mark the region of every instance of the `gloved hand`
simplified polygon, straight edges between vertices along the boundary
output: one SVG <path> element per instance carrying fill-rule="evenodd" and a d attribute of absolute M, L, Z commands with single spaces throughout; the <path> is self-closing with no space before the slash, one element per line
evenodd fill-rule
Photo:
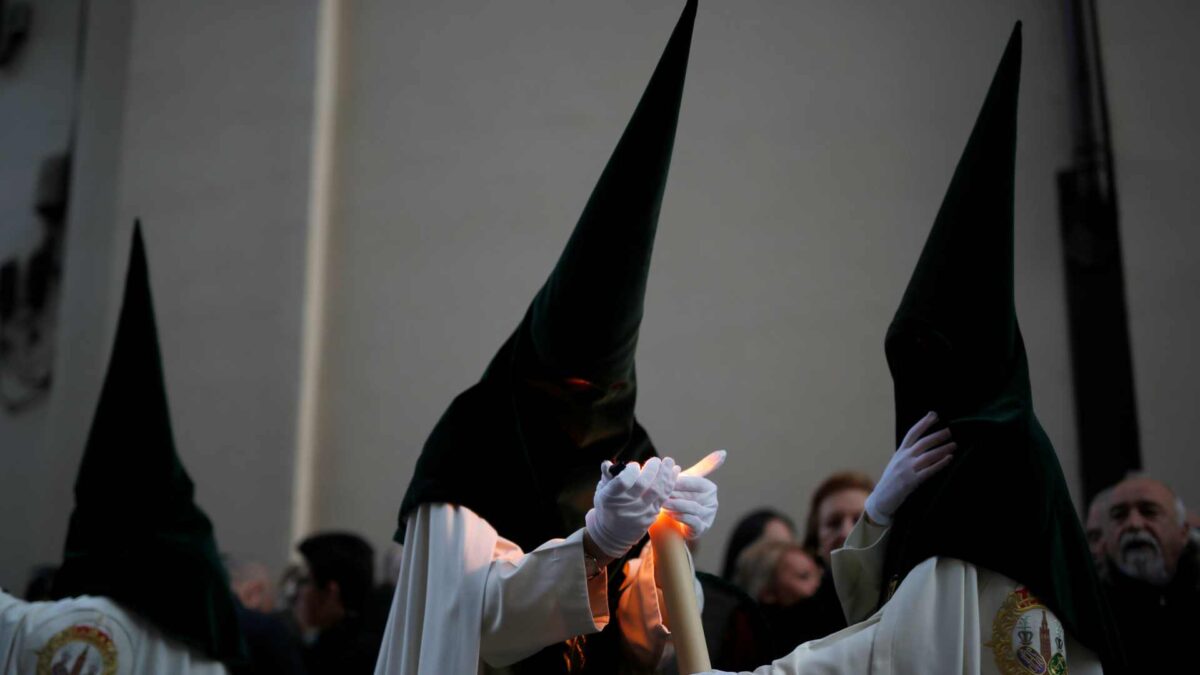
<path fill-rule="evenodd" d="M 718 450 L 710 454 L 693 466 L 681 473 L 664 507 L 675 520 L 683 525 L 685 539 L 693 540 L 702 536 L 712 525 L 718 509 L 717 484 L 705 477 L 724 463 L 727 454 L 725 450 Z"/>
<path fill-rule="evenodd" d="M 621 557 L 644 536 L 675 485 L 678 472 L 673 459 L 653 457 L 640 466 L 635 462 L 629 462 L 615 478 L 609 474 L 612 462 L 606 461 L 601 464 L 601 477 L 596 489 L 592 508 L 585 516 L 587 534 L 599 550 L 613 559 Z"/>
<path fill-rule="evenodd" d="M 899 447 L 890 460 L 873 492 L 867 497 L 865 509 L 871 521 L 883 526 L 890 525 L 892 518 L 905 500 L 919 485 L 945 467 L 952 459 L 957 444 L 949 441 L 952 435 L 948 428 L 926 435 L 926 431 L 939 420 L 935 412 L 930 412 L 910 428 Z"/>

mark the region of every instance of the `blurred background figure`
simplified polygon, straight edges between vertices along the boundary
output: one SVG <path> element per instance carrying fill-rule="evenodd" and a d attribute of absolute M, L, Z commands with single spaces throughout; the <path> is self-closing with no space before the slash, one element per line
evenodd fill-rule
<path fill-rule="evenodd" d="M 772 540 L 764 537 L 745 549 L 737 559 L 734 576 L 735 583 L 760 604 L 762 614 L 770 632 L 768 644 L 770 660 L 786 655 L 807 636 L 822 631 L 824 624 L 823 615 L 813 603 L 813 598 L 822 583 L 823 569 L 815 553 L 797 542 Z"/>
<path fill-rule="evenodd" d="M 815 553 L 796 542 L 782 541 L 761 538 L 741 553 L 735 567 L 734 582 L 748 594 L 767 608 L 789 607 L 815 594 L 821 582 L 822 570 Z"/>
<path fill-rule="evenodd" d="M 1108 488 L 1096 494 L 1087 510 L 1085 525 L 1085 532 L 1093 558 L 1098 566 L 1102 566 L 1105 558 L 1104 548 L 1105 536 L 1104 527 L 1108 519 L 1108 503 L 1112 489 Z"/>
<path fill-rule="evenodd" d="M 733 581 L 737 560 L 743 551 L 761 538 L 776 541 L 795 541 L 797 536 L 794 524 L 786 515 L 770 508 L 761 508 L 750 513 L 742 518 L 734 528 L 726 550 L 721 577 L 727 581 Z"/>
<path fill-rule="evenodd" d="M 1181 499 L 1163 482 L 1144 476 L 1132 476 L 1113 486 L 1109 495 L 1104 533 L 1105 564 L 1103 571 L 1104 586 L 1129 662 L 1139 664 L 1141 672 L 1168 672 L 1194 660 L 1193 640 L 1200 634 L 1200 552 L 1190 540 L 1185 508 Z"/>
<path fill-rule="evenodd" d="M 701 612 L 701 621 L 712 666 L 720 670 L 737 672 L 751 670 L 771 661 L 774 650 L 773 642 L 767 621 L 760 605 L 739 586 L 716 575 L 697 570 L 696 577 L 703 590 L 704 603 Z M 664 674 L 670 675 L 673 663 L 663 669 Z"/>
<path fill-rule="evenodd" d="M 866 499 L 875 486 L 874 481 L 864 473 L 856 471 L 840 471 L 829 476 L 815 490 L 810 501 L 803 544 L 806 549 L 815 551 L 823 569 L 819 587 L 812 597 L 789 608 L 786 617 L 778 617 L 783 623 L 777 630 L 788 653 L 797 645 L 809 640 L 824 637 L 847 626 L 829 569 L 831 552 L 841 547 L 864 511 Z"/>
<path fill-rule="evenodd" d="M 276 612 L 275 587 L 266 565 L 225 554 L 223 559 L 230 578 L 230 586 L 237 602 L 236 609 L 243 638 L 249 653 L 249 664 L 235 671 L 234 675 L 303 675 L 305 671 L 302 660 L 299 635 L 293 624 Z"/>
<path fill-rule="evenodd" d="M 803 542 L 797 542 L 795 527 L 787 516 L 773 509 L 763 508 L 747 514 L 735 527 L 725 554 L 722 578 L 733 583 L 759 603 L 772 634 L 772 658 L 784 655 L 805 641 L 826 636 L 846 626 L 831 575 L 827 571 L 832 551 L 841 547 L 865 508 L 866 498 L 874 488 L 874 481 L 863 472 L 841 471 L 828 476 L 815 490 L 810 500 Z"/>
<path fill-rule="evenodd" d="M 309 675 L 373 673 L 382 635 L 365 617 L 370 595 L 374 585 L 374 550 L 361 536 L 343 532 L 328 532 L 310 536 L 299 544 L 298 549 L 303 559 L 302 574 L 299 578 L 294 613 L 305 641 L 304 663 Z"/>
<path fill-rule="evenodd" d="M 226 564 L 230 579 L 231 587 L 235 595 L 245 608 L 267 614 L 274 612 L 276 604 L 275 595 L 275 587 L 270 574 L 265 565 L 257 562 L 243 560 L 230 556 L 226 556 Z"/>
<path fill-rule="evenodd" d="M 749 670 L 770 661 L 777 650 L 767 613 L 757 597 L 761 587 L 769 585 L 776 564 L 780 560 L 783 547 L 796 544 L 797 534 L 794 523 L 787 515 L 773 508 L 763 507 L 744 515 L 734 527 L 725 551 L 721 576 L 698 572 L 705 599 L 702 617 L 714 667 L 724 670 Z M 750 561 L 742 565 L 743 571 L 738 565 L 744 559 Z M 751 549 L 758 552 L 747 556 Z"/>
<path fill-rule="evenodd" d="M 279 615 L 287 614 L 290 620 L 295 624 L 295 607 L 299 592 L 301 578 L 305 575 L 304 566 L 293 563 L 286 566 L 278 581 L 277 590 L 281 605 Z"/>

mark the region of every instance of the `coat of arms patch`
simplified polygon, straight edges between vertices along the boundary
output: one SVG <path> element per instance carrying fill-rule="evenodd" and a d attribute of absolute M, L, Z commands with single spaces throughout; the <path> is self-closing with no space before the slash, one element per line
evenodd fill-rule
<path fill-rule="evenodd" d="M 1064 675 L 1068 673 L 1065 632 L 1057 617 L 1037 598 L 1026 588 L 1022 586 L 1010 593 L 999 610 L 993 622 L 991 639 L 987 644 L 992 648 L 997 668 L 1005 675 Z"/>

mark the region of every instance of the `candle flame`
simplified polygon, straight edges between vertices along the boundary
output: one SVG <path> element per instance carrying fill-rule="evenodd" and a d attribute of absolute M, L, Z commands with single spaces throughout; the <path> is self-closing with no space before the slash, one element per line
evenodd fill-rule
<path fill-rule="evenodd" d="M 712 452 L 706 456 L 687 470 L 683 471 L 681 475 L 696 477 L 704 477 L 723 465 L 727 456 L 727 451 L 723 449 Z"/>

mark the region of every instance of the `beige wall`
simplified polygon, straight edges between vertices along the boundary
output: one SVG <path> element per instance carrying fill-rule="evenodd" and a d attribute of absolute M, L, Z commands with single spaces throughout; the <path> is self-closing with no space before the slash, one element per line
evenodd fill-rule
<path fill-rule="evenodd" d="M 1195 196 L 1200 180 L 1200 74 L 1194 64 L 1200 61 L 1200 46 L 1194 36 L 1200 21 L 1200 4 L 1183 0 L 1148 3 L 1100 2 L 1100 27 L 1111 119 L 1134 368 L 1143 461 L 1146 471 L 1171 483 L 1194 512 L 1200 505 L 1200 425 L 1196 422 L 1200 404 L 1200 329 L 1200 268 L 1197 264 L 1200 240 Z"/>
<path fill-rule="evenodd" d="M 704 2 L 700 8 L 670 183 L 664 203 L 639 353 L 640 416 L 662 450 L 690 462 L 715 447 L 730 448 L 730 461 L 720 474 L 722 513 L 699 562 L 712 569 L 732 523 L 750 508 L 769 503 L 802 518 L 808 493 L 827 473 L 845 466 L 879 472 L 892 447 L 891 387 L 881 341 L 1016 18 L 1026 20 L 1017 187 L 1018 303 L 1032 363 L 1039 412 L 1073 483 L 1077 482 L 1054 174 L 1070 157 L 1062 20 L 1056 3 L 965 3 L 944 1 L 890 6 L 861 3 Z M 529 1 L 473 6 L 355 2 L 351 14 L 340 180 L 343 187 L 330 250 L 330 277 L 317 523 L 363 529 L 378 540 L 387 537 L 423 439 L 453 395 L 474 381 L 519 317 L 555 259 L 664 46 L 682 3 L 561 4 Z"/>

